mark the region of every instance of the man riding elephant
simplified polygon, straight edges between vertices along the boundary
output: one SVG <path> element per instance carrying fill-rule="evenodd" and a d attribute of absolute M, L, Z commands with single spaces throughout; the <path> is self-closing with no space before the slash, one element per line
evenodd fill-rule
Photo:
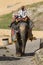
<path fill-rule="evenodd" d="M 29 36 L 30 38 L 28 39 L 32 40 L 33 37 L 32 32 L 33 23 L 28 16 L 28 13 L 25 7 L 26 6 L 22 6 L 20 10 L 19 10 L 17 14 L 15 14 L 13 13 L 12 17 L 12 21 L 11 26 L 12 24 L 12 23 L 16 21 L 18 24 L 18 21 L 22 21 L 27 22 L 28 26 L 29 26 L 29 34 L 30 32 Z M 28 20 L 29 21 L 27 21 L 27 20 Z"/>
<path fill-rule="evenodd" d="M 16 30 L 16 35 L 15 35 L 17 39 L 17 41 L 16 41 L 16 53 L 19 56 L 20 55 L 21 56 L 22 54 L 24 54 L 25 50 L 26 43 L 28 36 L 29 36 L 29 38 L 31 40 L 33 39 L 33 35 L 32 35 L 32 25 L 31 25 L 31 22 L 27 14 L 27 12 L 24 6 L 21 7 L 21 10 L 18 11 L 18 14 L 16 15 L 13 14 L 13 19 L 12 19 L 12 23 L 11 24 L 12 27 L 13 29 Z M 17 30 L 19 30 L 19 32 L 17 32 Z M 28 35 L 28 32 L 29 32 L 29 35 Z M 13 23 L 14 23 L 14 26 Z M 29 30 L 29 31 L 28 31 Z"/>

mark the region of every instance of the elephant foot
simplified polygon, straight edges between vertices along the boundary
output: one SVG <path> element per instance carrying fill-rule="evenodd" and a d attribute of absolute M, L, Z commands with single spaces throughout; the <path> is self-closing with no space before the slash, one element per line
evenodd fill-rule
<path fill-rule="evenodd" d="M 22 51 L 22 56 L 26 55 L 25 54 L 25 48 L 23 48 Z"/>
<path fill-rule="evenodd" d="M 26 55 L 25 54 L 25 51 L 22 51 L 22 56 Z"/>
<path fill-rule="evenodd" d="M 23 56 L 26 54 L 23 52 L 22 55 Z"/>
<path fill-rule="evenodd" d="M 23 55 L 20 53 L 16 53 L 17 58 L 18 57 L 21 57 Z"/>

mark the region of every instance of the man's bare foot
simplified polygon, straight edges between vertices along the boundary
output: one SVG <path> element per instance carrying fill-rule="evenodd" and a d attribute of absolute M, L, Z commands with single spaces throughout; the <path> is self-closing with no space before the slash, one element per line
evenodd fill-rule
<path fill-rule="evenodd" d="M 38 38 L 34 37 L 33 36 L 33 40 L 36 40 Z"/>
<path fill-rule="evenodd" d="M 32 40 L 36 40 L 36 37 L 31 37 L 29 40 L 34 41 Z"/>

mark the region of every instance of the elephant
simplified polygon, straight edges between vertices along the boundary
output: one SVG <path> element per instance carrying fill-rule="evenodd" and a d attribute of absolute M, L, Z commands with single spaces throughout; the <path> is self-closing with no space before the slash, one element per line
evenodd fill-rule
<path fill-rule="evenodd" d="M 28 37 L 28 32 L 29 28 L 27 23 L 20 21 L 22 22 L 19 22 L 16 26 L 15 23 L 12 24 L 11 29 L 12 29 L 14 33 L 13 32 L 13 36 L 11 35 L 12 40 L 15 41 L 16 39 L 15 47 L 16 45 L 16 54 L 17 56 L 21 56 L 24 55 L 25 51 L 26 44 Z"/>

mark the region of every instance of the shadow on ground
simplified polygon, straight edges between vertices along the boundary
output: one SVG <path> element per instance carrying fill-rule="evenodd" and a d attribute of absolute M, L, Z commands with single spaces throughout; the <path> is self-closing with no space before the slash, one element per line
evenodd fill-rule
<path fill-rule="evenodd" d="M 25 53 L 24 57 L 25 56 L 34 56 L 35 55 L 34 51 L 33 53 Z"/>
<path fill-rule="evenodd" d="M 21 58 L 10 57 L 6 56 L 0 56 L 0 61 L 11 61 L 16 60 L 20 60 Z"/>
<path fill-rule="evenodd" d="M 21 57 L 14 57 L 4 56 L 0 56 L 0 61 L 14 61 L 15 60 L 16 61 L 22 59 L 24 57 L 30 56 L 34 56 L 36 54 L 34 53 L 24 53 L 26 54 Z"/>

